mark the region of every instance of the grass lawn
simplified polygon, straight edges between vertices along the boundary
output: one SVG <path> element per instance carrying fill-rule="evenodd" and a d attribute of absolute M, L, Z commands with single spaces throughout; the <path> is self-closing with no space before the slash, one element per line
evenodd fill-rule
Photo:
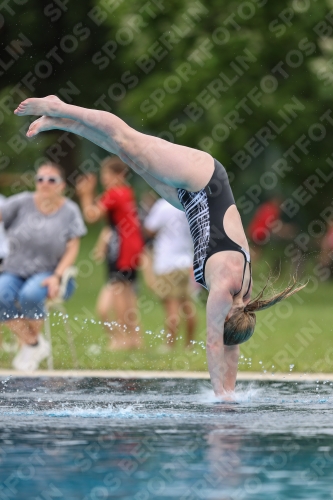
<path fill-rule="evenodd" d="M 159 354 L 159 348 L 163 343 L 163 312 L 159 301 L 144 285 L 140 279 L 139 288 L 139 300 L 141 319 L 141 327 L 144 338 L 144 348 L 130 352 L 111 352 L 106 349 L 107 341 L 103 328 L 98 322 L 94 311 L 96 299 L 100 288 L 104 282 L 104 266 L 95 264 L 91 258 L 91 251 L 99 229 L 95 227 L 89 229 L 89 235 L 83 239 L 79 258 L 77 263 L 79 268 L 78 289 L 66 306 L 70 324 L 74 334 L 80 369 L 99 369 L 192 370 L 207 370 L 205 347 L 205 307 L 202 301 L 197 301 L 198 324 L 195 347 L 190 351 L 185 351 L 181 331 L 176 347 L 172 353 Z M 333 347 L 332 342 L 333 316 L 332 312 L 333 290 L 333 281 L 321 281 L 313 275 L 307 288 L 294 297 L 258 314 L 256 331 L 251 340 L 241 346 L 242 355 L 239 370 L 266 371 L 333 372 Z M 55 369 L 69 369 L 73 366 L 63 326 L 63 318 L 57 314 L 53 314 L 51 320 Z M 254 274 L 255 284 L 263 284 L 262 273 L 267 274 L 267 266 L 263 261 Z M 10 368 L 13 355 L 0 350 L 0 367 Z M 314 274 L 313 268 L 316 264 L 309 262 L 307 271 L 310 276 Z M 6 341 L 11 338 L 9 332 L 4 332 L 3 336 Z M 281 279 L 281 287 L 286 284 L 287 278 Z M 40 368 L 47 367 L 45 362 Z"/>

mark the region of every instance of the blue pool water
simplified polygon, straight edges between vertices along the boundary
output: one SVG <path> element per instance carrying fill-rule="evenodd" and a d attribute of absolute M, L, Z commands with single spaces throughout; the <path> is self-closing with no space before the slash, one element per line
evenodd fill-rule
<path fill-rule="evenodd" d="M 129 499 L 133 500 L 166 499 L 189 500 L 200 499 L 232 500 L 333 499 L 333 386 L 328 383 L 239 383 L 236 403 L 219 403 L 215 401 L 209 383 L 197 380 L 149 380 L 12 378 L 1 381 L 0 406 L 1 428 L 0 453 L 0 499 L 48 500 L 53 499 L 80 500 Z"/>

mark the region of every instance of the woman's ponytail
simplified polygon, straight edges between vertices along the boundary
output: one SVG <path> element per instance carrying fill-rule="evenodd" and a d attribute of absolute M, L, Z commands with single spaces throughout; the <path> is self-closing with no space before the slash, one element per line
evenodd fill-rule
<path fill-rule="evenodd" d="M 295 277 L 293 277 L 292 282 L 282 291 L 274 294 L 269 298 L 263 300 L 263 295 L 269 284 L 269 279 L 264 287 L 255 299 L 254 299 L 245 306 L 244 310 L 233 315 L 224 323 L 224 345 L 233 345 L 240 344 L 248 340 L 253 335 L 256 322 L 256 317 L 255 312 L 263 310 L 268 308 L 289 297 L 303 289 L 308 284 L 298 285 Z"/>

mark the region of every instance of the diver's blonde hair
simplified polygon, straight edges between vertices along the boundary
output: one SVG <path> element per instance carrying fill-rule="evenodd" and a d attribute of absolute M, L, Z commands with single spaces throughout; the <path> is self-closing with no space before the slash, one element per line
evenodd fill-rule
<path fill-rule="evenodd" d="M 253 335 L 256 322 L 256 316 L 255 312 L 263 310 L 268 308 L 302 290 L 307 284 L 299 285 L 294 276 L 291 283 L 282 291 L 274 294 L 269 298 L 263 299 L 264 293 L 270 283 L 270 278 L 268 278 L 267 283 L 257 297 L 246 305 L 243 311 L 235 314 L 224 323 L 224 345 L 233 345 L 240 344 L 248 340 Z"/>

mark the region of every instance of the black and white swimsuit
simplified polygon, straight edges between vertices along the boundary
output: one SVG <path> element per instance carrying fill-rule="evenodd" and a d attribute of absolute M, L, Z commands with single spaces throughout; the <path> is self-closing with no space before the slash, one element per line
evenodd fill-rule
<path fill-rule="evenodd" d="M 227 172 L 220 162 L 214 159 L 214 172 L 209 182 L 205 188 L 197 192 L 190 192 L 183 189 L 177 189 L 178 193 L 178 197 L 184 209 L 189 225 L 194 245 L 194 259 L 193 264 L 195 280 L 207 289 L 205 278 L 205 266 L 209 257 L 218 252 L 230 250 L 242 253 L 245 261 L 241 288 L 237 294 L 241 291 L 243 285 L 247 262 L 249 265 L 251 274 L 251 262 L 249 252 L 229 238 L 225 231 L 223 223 L 225 213 L 230 206 L 236 204 L 229 183 Z M 247 291 L 244 296 L 249 292 L 251 284 L 251 277 Z"/>

